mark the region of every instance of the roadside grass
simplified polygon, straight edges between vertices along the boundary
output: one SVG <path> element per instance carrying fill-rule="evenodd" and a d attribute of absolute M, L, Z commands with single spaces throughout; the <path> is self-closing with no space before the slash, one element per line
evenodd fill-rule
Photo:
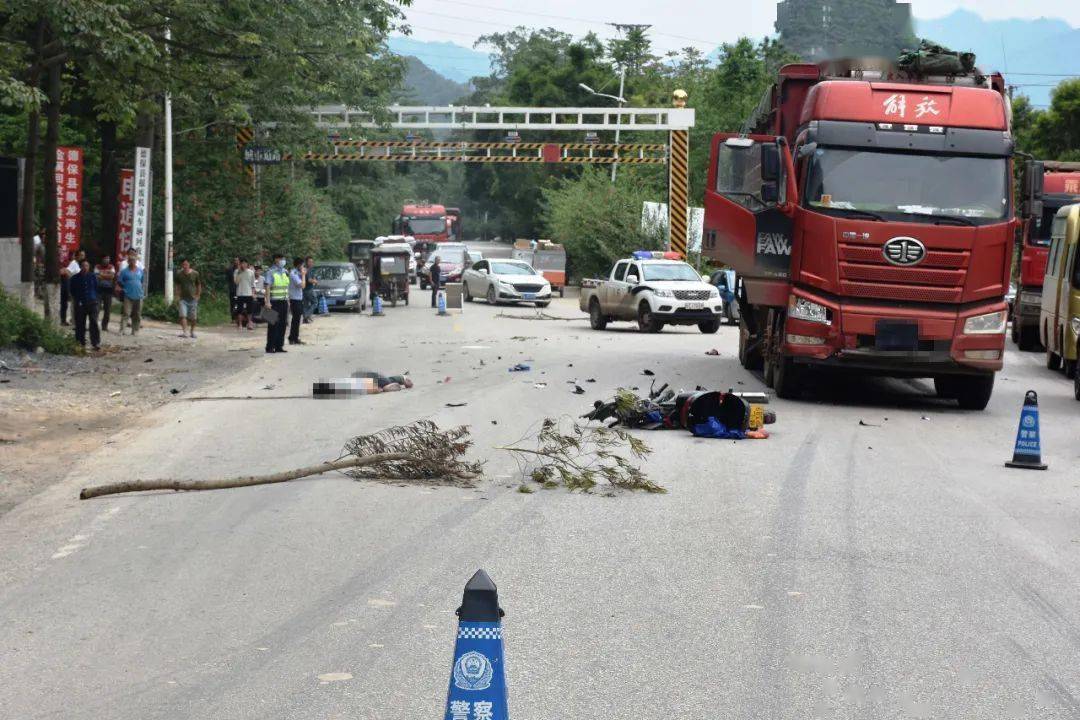
<path fill-rule="evenodd" d="M 70 331 L 66 332 L 24 306 L 16 299 L 0 289 L 0 348 L 12 346 L 16 346 L 32 351 L 39 347 L 52 354 L 76 354 L 78 347 Z"/>
<path fill-rule="evenodd" d="M 201 326 L 214 326 L 227 324 L 231 322 L 231 316 L 229 299 L 222 294 L 205 291 L 199 302 L 197 323 Z M 177 301 L 170 305 L 166 304 L 163 294 L 157 293 L 149 294 L 143 304 L 142 315 L 155 320 L 174 323 L 179 322 L 178 306 Z"/>

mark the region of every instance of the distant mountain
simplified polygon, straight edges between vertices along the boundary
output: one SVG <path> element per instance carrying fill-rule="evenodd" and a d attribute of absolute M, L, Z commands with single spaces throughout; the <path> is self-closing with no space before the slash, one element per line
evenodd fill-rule
<path fill-rule="evenodd" d="M 451 42 L 435 42 L 423 41 L 405 37 L 391 37 L 388 44 L 391 50 L 399 55 L 416 57 L 428 67 L 443 76 L 460 83 L 468 83 L 473 77 L 490 75 L 490 61 L 488 55 Z"/>
<path fill-rule="evenodd" d="M 459 102 L 466 95 L 470 92 L 469 86 L 449 79 L 436 72 L 416 57 L 410 56 L 405 58 L 407 65 L 403 94 L 398 99 L 404 104 L 445 105 Z"/>
<path fill-rule="evenodd" d="M 918 37 L 927 38 L 956 50 L 969 50 L 976 53 L 978 66 L 987 71 L 1001 71 L 1009 84 L 1019 85 L 1018 92 L 1029 96 L 1035 105 L 1049 105 L 1052 86 L 1064 78 L 1029 73 L 1080 75 L 1080 59 L 1070 50 L 1080 46 L 1080 29 L 1074 28 L 1063 20 L 1046 18 L 1032 19 L 985 20 L 978 14 L 959 8 L 949 15 L 935 19 L 915 19 Z"/>

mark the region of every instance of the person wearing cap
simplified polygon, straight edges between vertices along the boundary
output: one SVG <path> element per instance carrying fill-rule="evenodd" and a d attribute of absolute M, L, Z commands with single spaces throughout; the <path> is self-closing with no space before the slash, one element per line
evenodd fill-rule
<path fill-rule="evenodd" d="M 277 316 L 274 322 L 267 322 L 267 338 L 265 352 L 270 353 L 283 353 L 287 352 L 284 348 L 289 301 L 289 292 L 290 278 L 285 266 L 285 255 L 281 253 L 274 253 L 273 258 L 273 263 L 265 275 L 265 292 L 264 307 L 273 310 Z"/>

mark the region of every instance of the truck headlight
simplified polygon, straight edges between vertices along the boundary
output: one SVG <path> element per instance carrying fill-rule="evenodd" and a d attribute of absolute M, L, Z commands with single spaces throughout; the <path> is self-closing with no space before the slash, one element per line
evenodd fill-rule
<path fill-rule="evenodd" d="M 789 303 L 789 308 L 788 315 L 793 318 L 826 325 L 831 325 L 831 321 L 828 308 L 820 304 L 798 296 L 791 296 Z"/>
<path fill-rule="evenodd" d="M 1037 305 L 1041 303 L 1041 293 L 1037 292 L 1020 292 L 1020 299 L 1021 303 L 1031 305 Z"/>
<path fill-rule="evenodd" d="M 1071 318 L 1070 325 L 1073 334 L 1075 338 L 1080 338 L 1080 316 L 1075 316 Z"/>
<path fill-rule="evenodd" d="M 674 297 L 673 291 L 668 289 L 656 289 L 652 291 L 655 297 Z"/>
<path fill-rule="evenodd" d="M 1007 314 L 1004 310 L 968 318 L 965 322 L 963 334 L 1000 334 L 1005 332 L 1007 319 Z"/>

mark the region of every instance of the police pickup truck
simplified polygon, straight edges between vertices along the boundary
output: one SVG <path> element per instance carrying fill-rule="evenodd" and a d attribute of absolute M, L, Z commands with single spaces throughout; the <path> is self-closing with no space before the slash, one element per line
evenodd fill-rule
<path fill-rule="evenodd" d="M 641 332 L 657 333 L 666 325 L 697 325 L 703 333 L 716 333 L 723 319 L 723 303 L 716 288 L 674 253 L 639 251 L 630 258 L 616 262 L 607 280 L 587 279 L 581 282 L 580 310 L 589 313 L 591 328 L 602 331 L 610 321 L 636 321 Z"/>

